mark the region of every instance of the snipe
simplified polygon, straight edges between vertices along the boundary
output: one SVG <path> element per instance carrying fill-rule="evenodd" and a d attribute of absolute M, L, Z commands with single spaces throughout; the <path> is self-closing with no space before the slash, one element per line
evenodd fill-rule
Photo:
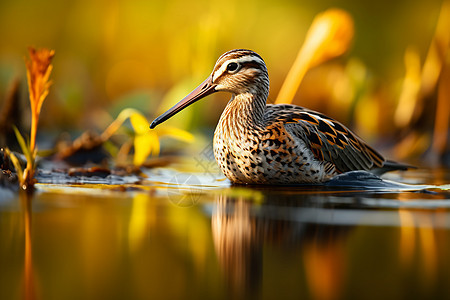
<path fill-rule="evenodd" d="M 219 57 L 210 76 L 186 97 L 152 122 L 150 128 L 157 126 L 191 104 L 213 93 L 221 91 L 230 92 L 232 96 L 221 116 L 214 134 L 214 153 L 216 161 L 225 175 L 234 183 L 267 184 L 321 183 L 338 174 L 354 170 L 371 170 L 380 173 L 392 170 L 406 170 L 407 166 L 387 160 L 343 125 L 335 120 L 320 113 L 295 105 L 278 105 L 266 104 L 269 91 L 269 78 L 264 60 L 256 53 L 250 50 L 237 49 L 227 52 Z"/>

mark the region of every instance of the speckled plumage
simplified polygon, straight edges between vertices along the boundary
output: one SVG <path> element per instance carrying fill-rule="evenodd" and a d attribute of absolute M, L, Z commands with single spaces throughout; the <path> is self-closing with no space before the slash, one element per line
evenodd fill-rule
<path fill-rule="evenodd" d="M 201 85 L 168 111 L 153 121 L 151 128 L 164 121 L 189 105 L 214 92 L 221 91 L 231 92 L 232 97 L 221 116 L 214 134 L 214 155 L 219 166 L 223 172 L 233 183 L 270 184 L 321 183 L 340 173 L 354 170 L 393 169 L 405 169 L 406 166 L 385 160 L 381 155 L 340 123 L 320 113 L 295 105 L 278 105 L 266 104 L 269 91 L 269 77 L 264 61 L 260 56 L 251 50 L 237 49 L 225 53 L 218 59 L 211 75 Z"/>

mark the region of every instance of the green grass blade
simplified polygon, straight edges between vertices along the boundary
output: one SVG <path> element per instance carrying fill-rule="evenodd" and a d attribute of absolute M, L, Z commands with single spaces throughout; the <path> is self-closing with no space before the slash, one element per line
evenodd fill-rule
<path fill-rule="evenodd" d="M 17 127 L 14 125 L 13 124 L 13 128 L 18 142 L 21 148 L 23 153 L 27 159 L 27 160 L 32 161 L 33 159 L 31 151 L 28 144 L 26 142 L 24 138 L 21 134 Z"/>

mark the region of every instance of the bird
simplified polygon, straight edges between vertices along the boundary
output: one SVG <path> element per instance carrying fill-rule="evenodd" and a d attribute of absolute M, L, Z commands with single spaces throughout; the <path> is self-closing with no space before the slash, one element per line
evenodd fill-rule
<path fill-rule="evenodd" d="M 215 92 L 231 92 L 231 98 L 221 115 L 214 133 L 213 144 L 215 159 L 224 175 L 234 184 L 259 184 L 272 185 L 295 184 L 322 184 L 337 175 L 357 170 L 372 172 L 378 174 L 394 170 L 407 170 L 409 166 L 386 159 L 343 124 L 317 111 L 291 104 L 267 104 L 269 92 L 269 77 L 266 65 L 262 57 L 254 51 L 245 49 L 234 49 L 223 54 L 219 57 L 211 73 L 206 80 L 180 101 L 152 122 L 150 130 L 195 102 Z"/>

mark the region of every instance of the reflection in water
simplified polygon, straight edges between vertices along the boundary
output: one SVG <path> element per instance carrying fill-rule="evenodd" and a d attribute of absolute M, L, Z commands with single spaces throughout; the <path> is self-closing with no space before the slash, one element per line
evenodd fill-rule
<path fill-rule="evenodd" d="M 292 187 L 232 187 L 203 193 L 196 206 L 177 207 L 164 186 L 162 194 L 133 189 L 129 192 L 107 191 L 85 187 L 73 187 L 68 190 L 45 190 L 43 184 L 31 200 L 22 195 L 20 199 L 4 200 L 0 189 L 0 299 L 234 299 L 238 298 L 287 299 L 440 299 L 450 296 L 450 192 L 426 193 L 396 193 L 322 190 Z"/>
<path fill-rule="evenodd" d="M 35 278 L 33 265 L 32 254 L 32 239 L 31 235 L 32 213 L 32 198 L 29 193 L 21 192 L 20 195 L 24 220 L 23 218 L 25 243 L 24 260 L 24 299 L 29 300 L 37 299 Z"/>
<path fill-rule="evenodd" d="M 421 221 L 421 225 L 419 229 L 420 235 L 421 244 L 422 256 L 424 260 L 425 278 L 427 280 L 426 284 L 429 285 L 434 282 L 437 268 L 437 250 L 435 237 L 435 233 L 430 220 L 430 216 L 424 216 Z"/>
<path fill-rule="evenodd" d="M 400 242 L 399 253 L 399 258 L 403 265 L 406 266 L 410 265 L 412 261 L 414 253 L 414 248 L 416 236 L 415 232 L 416 232 L 414 225 L 414 219 L 412 213 L 406 209 L 399 209 L 399 216 L 401 225 L 400 230 L 400 237 L 399 244 Z"/>
<path fill-rule="evenodd" d="M 239 198 L 229 198 L 221 194 L 216 201 L 216 207 L 212 217 L 212 233 L 216 251 L 221 267 L 233 296 L 245 297 L 249 295 L 255 296 L 262 290 L 263 266 L 263 250 L 266 245 L 278 245 L 284 248 L 293 248 L 294 252 L 301 253 L 301 263 L 292 260 L 292 264 L 298 264 L 298 270 L 303 265 L 309 292 L 315 299 L 338 299 L 345 276 L 346 261 L 345 256 L 345 238 L 349 228 L 289 221 L 278 218 L 271 218 L 266 215 L 255 212 L 254 204 L 247 199 Z"/>
<path fill-rule="evenodd" d="M 147 211 L 147 204 L 150 197 L 146 194 L 137 194 L 133 197 L 128 232 L 129 246 L 132 253 L 136 252 L 141 246 L 144 241 L 149 229 L 150 224 L 154 224 L 154 220 L 155 218 L 153 210 Z"/>
<path fill-rule="evenodd" d="M 249 210 L 252 203 L 241 198 L 235 201 L 220 195 L 217 200 L 217 205 L 214 213 L 212 217 L 212 226 L 213 238 L 218 258 L 227 280 L 233 294 L 240 294 L 243 292 L 255 293 L 257 287 L 261 280 L 262 256 L 261 238 L 258 234 L 256 221 L 250 218 Z M 228 203 L 234 201 L 234 205 Z"/>
<path fill-rule="evenodd" d="M 441 226 L 445 226 L 446 210 L 443 208 L 439 208 L 418 214 L 414 214 L 411 210 L 401 208 L 398 212 L 401 224 L 400 229 L 401 234 L 399 252 L 399 258 L 405 270 L 414 266 L 414 255 L 417 253 L 423 267 L 423 283 L 429 288 L 433 286 L 437 276 L 438 266 L 438 244 L 439 238 L 438 234 L 439 230 L 435 228 L 433 223 L 437 224 L 442 223 Z M 397 200 L 406 202 L 413 196 L 410 194 L 398 194 Z M 445 199 L 444 195 L 437 194 L 433 197 Z"/>
<path fill-rule="evenodd" d="M 329 226 L 313 226 L 316 228 L 310 234 L 311 238 L 305 244 L 303 252 L 303 260 L 308 286 L 311 293 L 314 299 L 324 300 L 329 299 L 340 299 L 345 276 L 347 264 L 346 263 L 345 242 L 346 244 L 345 234 L 348 230 L 343 227 L 340 231 L 338 228 Z"/>
<path fill-rule="evenodd" d="M 385 202 L 389 194 L 379 196 L 365 193 L 337 192 L 312 194 L 305 190 L 303 194 L 287 192 L 281 195 L 268 190 L 259 189 L 263 195 L 263 200 L 256 203 L 247 197 L 221 195 L 216 197 L 216 205 L 212 217 L 212 232 L 216 253 L 222 270 L 231 292 L 238 296 L 259 295 L 268 291 L 266 278 L 272 269 L 268 268 L 267 257 L 274 254 L 273 248 L 282 248 L 286 253 L 286 257 L 299 257 L 290 262 L 292 268 L 296 268 L 304 275 L 303 279 L 297 275 L 299 295 L 308 295 L 313 299 L 339 299 L 355 296 L 371 287 L 372 276 L 379 276 L 378 280 L 385 280 L 384 272 L 388 269 L 402 268 L 404 276 L 414 284 L 418 281 L 423 291 L 432 291 L 436 288 L 443 259 L 439 252 L 447 253 L 442 242 L 448 239 L 446 235 L 448 226 L 448 208 L 426 208 L 435 201 L 448 198 L 447 194 L 434 194 L 400 193 L 391 195 L 392 199 Z M 379 239 L 378 233 L 383 228 L 392 232 L 391 239 Z M 398 264 L 386 265 L 387 258 L 397 255 Z M 414 200 L 418 208 L 406 204 L 409 199 Z M 389 209 L 379 210 L 383 202 Z M 391 206 L 398 207 L 398 211 L 392 211 Z M 417 277 L 409 278 L 409 274 L 417 274 Z M 385 282 L 393 287 L 395 282 Z M 382 290 L 374 292 L 382 296 Z M 353 286 L 354 282 L 359 282 L 359 286 Z M 371 203 L 375 209 L 366 206 Z M 403 293 L 408 294 L 408 288 Z M 280 275 L 286 277 L 291 274 Z"/>

